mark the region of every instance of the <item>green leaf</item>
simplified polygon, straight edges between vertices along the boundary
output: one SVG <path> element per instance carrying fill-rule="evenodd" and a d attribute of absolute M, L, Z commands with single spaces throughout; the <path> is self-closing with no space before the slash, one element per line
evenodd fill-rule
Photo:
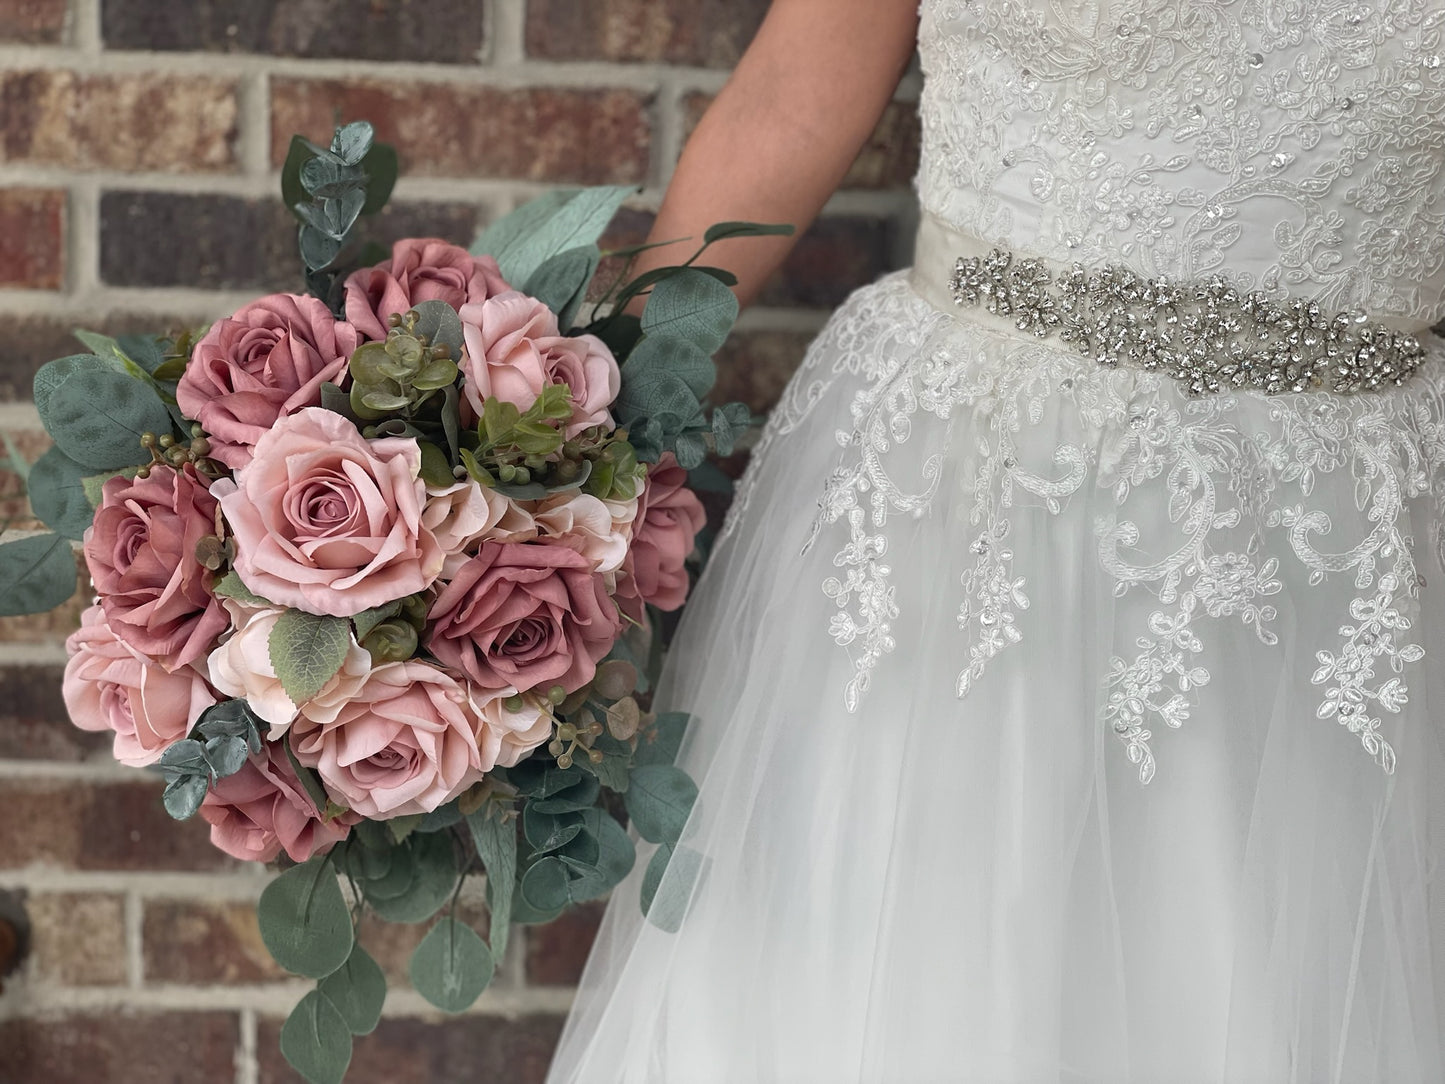
<path fill-rule="evenodd" d="M 555 855 L 569 872 L 569 895 L 575 903 L 601 897 L 622 881 L 632 870 L 636 857 L 635 846 L 624 828 L 610 815 L 599 807 L 580 812 L 585 825 L 584 833 Z"/>
<path fill-rule="evenodd" d="M 704 272 L 690 268 L 658 283 L 652 290 L 641 318 L 644 336 L 660 334 L 693 344 L 709 356 L 721 348 L 739 312 L 738 300 L 730 288 Z"/>
<path fill-rule="evenodd" d="M 522 819 L 524 835 L 534 854 L 544 854 L 559 849 L 572 841 L 583 831 L 583 820 L 576 815 L 549 813 L 536 809 L 536 802 L 528 802 L 523 810 Z"/>
<path fill-rule="evenodd" d="M 319 856 L 285 871 L 273 880 L 262 893 L 256 910 L 262 938 L 276 962 L 286 970 L 319 980 L 340 968 L 350 956 L 355 941 L 350 913 L 337 882 L 335 871 L 325 856 Z"/>
<path fill-rule="evenodd" d="M 355 944 L 345 964 L 339 969 L 320 981 L 317 989 L 337 1008 L 350 1033 L 358 1035 L 368 1034 L 376 1028 L 383 1009 L 387 987 L 384 973 L 378 964 L 359 944 Z"/>
<path fill-rule="evenodd" d="M 495 255 L 504 278 L 510 283 L 525 283 L 547 260 L 566 250 L 595 243 L 604 231 L 623 201 L 638 190 L 631 186 L 599 186 L 581 190 L 559 205 L 550 200 L 538 216 L 539 220 L 509 234 L 498 251 L 487 239 L 494 235 L 492 229 L 483 234 L 474 253 Z"/>
<path fill-rule="evenodd" d="M 377 625 L 394 617 L 401 612 L 402 606 L 400 599 L 391 601 L 362 611 L 352 618 L 355 628 L 355 635 L 358 642 L 362 641 Z"/>
<path fill-rule="evenodd" d="M 579 777 L 576 784 L 548 798 L 535 798 L 528 803 L 527 809 L 546 814 L 557 814 L 575 812 L 592 807 L 596 804 L 600 791 L 600 786 L 595 776 L 588 774 Z"/>
<path fill-rule="evenodd" d="M 386 826 L 392 837 L 398 843 L 404 842 L 420 824 L 426 815 L 419 813 L 394 817 L 386 821 Z"/>
<path fill-rule="evenodd" d="M 150 379 L 151 371 L 138 364 L 131 358 L 114 337 L 77 328 L 72 330 L 72 334 L 99 357 L 109 362 L 120 371 L 145 383 L 151 383 Z"/>
<path fill-rule="evenodd" d="M 421 455 L 419 476 L 427 485 L 442 489 L 450 486 L 457 480 L 453 475 L 450 461 L 445 452 L 434 444 L 424 441 L 418 442 Z"/>
<path fill-rule="evenodd" d="M 282 201 L 287 210 L 298 216 L 296 205 L 310 203 L 310 198 L 301 181 L 301 171 L 305 163 L 316 157 L 318 153 L 314 145 L 299 135 L 293 135 L 281 172 Z"/>
<path fill-rule="evenodd" d="M 289 738 L 283 738 L 281 742 L 288 761 L 318 813 L 324 811 L 327 807 L 329 799 L 318 775 L 315 770 L 300 763 L 291 747 Z"/>
<path fill-rule="evenodd" d="M 104 472 L 97 474 L 88 474 L 81 478 L 81 487 L 86 499 L 92 510 L 98 509 L 103 499 L 103 490 L 105 483 L 114 477 L 121 476 L 134 479 L 138 471 L 139 467 L 130 467 L 121 470 Z"/>
<path fill-rule="evenodd" d="M 522 288 L 523 292 L 540 300 L 557 315 L 560 328 L 565 332 L 571 325 L 600 262 L 600 252 L 595 244 L 585 244 L 563 251 L 549 258 L 534 271 Z"/>
<path fill-rule="evenodd" d="M 699 398 L 684 379 L 664 369 L 650 368 L 623 380 L 621 391 L 612 408 L 619 420 L 627 424 L 638 418 L 660 419 L 664 414 L 676 419 L 689 419 L 700 410 Z"/>
<path fill-rule="evenodd" d="M 746 404 L 734 402 L 716 408 L 712 413 L 711 424 L 715 448 L 719 455 L 725 456 L 731 454 L 738 440 L 745 434 L 752 424 L 752 414 Z M 731 492 L 732 487 L 730 482 L 723 492 Z"/>
<path fill-rule="evenodd" d="M 94 509 L 87 498 L 84 482 L 85 468 L 64 454 L 59 447 L 52 447 L 37 460 L 30 469 L 27 487 L 32 511 L 49 527 L 65 538 L 80 540 L 93 519 Z"/>
<path fill-rule="evenodd" d="M 366 198 L 360 214 L 369 216 L 380 212 L 385 206 L 392 192 L 399 173 L 399 160 L 397 152 L 392 145 L 384 143 L 374 143 L 360 164 L 367 177 Z"/>
<path fill-rule="evenodd" d="M 449 916 L 439 920 L 417 947 L 411 958 L 409 972 L 412 985 L 426 1000 L 446 1012 L 459 1013 L 470 1007 L 490 983 L 495 969 L 494 957 L 488 946 L 472 928 Z"/>
<path fill-rule="evenodd" d="M 310 224 L 304 224 L 299 228 L 298 241 L 301 255 L 308 270 L 318 270 L 329 266 L 340 251 L 342 242 Z"/>
<path fill-rule="evenodd" d="M 314 990 L 305 995 L 285 1021 L 280 1032 L 279 1043 L 283 1056 L 309 1084 L 341 1084 L 351 1060 L 353 1043 L 352 1034 L 341 1012 L 322 992 Z"/>
<path fill-rule="evenodd" d="M 676 760 L 690 717 L 686 712 L 666 712 L 658 715 L 651 729 L 639 742 L 634 763 L 639 767 L 649 765 L 672 765 Z"/>
<path fill-rule="evenodd" d="M 469 249 L 474 256 L 489 255 L 499 260 L 515 246 L 523 244 L 579 194 L 577 189 L 562 189 L 544 193 L 488 225 Z"/>
<path fill-rule="evenodd" d="M 561 792 L 576 784 L 581 775 L 581 770 L 576 766 L 561 769 L 554 761 L 544 757 L 535 757 L 523 761 L 508 771 L 508 779 L 524 796 L 535 798 L 545 798 Z"/>
<path fill-rule="evenodd" d="M 645 872 L 641 890 L 641 907 L 649 922 L 666 932 L 675 933 L 680 929 L 686 910 L 703 867 L 702 855 L 691 848 L 663 844 L 653 855 Z"/>
<path fill-rule="evenodd" d="M 464 341 L 464 329 L 456 310 L 443 300 L 434 299 L 421 302 L 412 307 L 419 317 L 414 333 L 418 336 L 425 336 L 431 345 L 443 345 L 447 347 L 453 360 L 460 357 Z"/>
<path fill-rule="evenodd" d="M 75 592 L 77 581 L 76 563 L 69 540 L 52 532 L 0 544 L 0 616 L 13 616 L 46 612 L 67 601 Z"/>
<path fill-rule="evenodd" d="M 245 739 L 232 736 L 220 736 L 209 739 L 204 745 L 207 758 L 217 779 L 229 777 L 237 773 L 247 761 L 249 750 Z"/>
<path fill-rule="evenodd" d="M 724 239 L 743 237 L 772 236 L 790 236 L 796 231 L 792 224 L 763 224 L 741 221 L 728 221 L 714 224 L 706 230 L 704 237 L 705 244 L 710 245 Z"/>
<path fill-rule="evenodd" d="M 168 434 L 172 430 L 171 416 L 152 388 L 126 375 L 84 365 L 62 377 L 44 397 L 44 407 L 37 398 L 37 407 L 45 427 L 65 454 L 83 466 L 103 471 L 149 462 L 151 454 L 139 444 L 143 433 Z"/>
<path fill-rule="evenodd" d="M 458 875 L 457 858 L 451 835 L 443 832 L 409 836 L 406 845 L 410 855 L 412 879 L 401 893 L 389 897 L 373 896 L 368 885 L 367 901 L 382 919 L 393 922 L 414 923 L 426 921 L 448 902 L 456 886 Z"/>
<path fill-rule="evenodd" d="M 664 371 L 685 381 L 699 401 L 708 395 L 716 381 L 716 368 L 708 353 L 697 345 L 670 333 L 661 333 L 644 338 L 635 348 L 622 369 L 622 381 L 624 389 L 629 381 L 655 371 Z"/>
<path fill-rule="evenodd" d="M 221 597 L 228 597 L 249 605 L 261 607 L 269 607 L 277 605 L 251 591 L 241 580 L 238 574 L 233 570 L 229 570 L 213 584 L 212 593 Z"/>
<path fill-rule="evenodd" d="M 375 134 L 373 126 L 366 120 L 358 120 L 339 127 L 335 131 L 331 145 L 332 152 L 348 165 L 355 165 L 361 162 L 370 149 L 374 141 Z"/>
<path fill-rule="evenodd" d="M 527 906 L 541 912 L 554 912 L 562 910 L 576 902 L 570 894 L 570 880 L 567 867 L 555 856 L 549 855 L 542 858 L 528 868 L 522 875 L 519 888 L 521 897 Z"/>
<path fill-rule="evenodd" d="M 634 768 L 625 800 L 626 808 L 633 825 L 644 839 L 658 843 L 675 843 L 680 837 L 698 793 L 696 784 L 685 772 L 671 765 L 649 764 Z"/>
<path fill-rule="evenodd" d="M 517 838 L 515 824 L 506 818 L 501 807 L 491 801 L 465 818 L 478 855 L 486 872 L 491 901 L 489 938 L 494 960 L 504 960 L 510 930 L 512 898 L 516 882 L 517 864 Z"/>
<path fill-rule="evenodd" d="M 159 370 L 166 360 L 166 352 L 163 338 L 159 336 L 130 334 L 117 337 L 116 342 L 121 353 L 137 363 L 143 370 L 160 380 Z"/>
<path fill-rule="evenodd" d="M 167 782 L 162 795 L 164 808 L 173 819 L 184 821 L 194 816 L 199 809 L 208 790 L 209 780 L 208 775 L 179 775 L 172 778 Z"/>
<path fill-rule="evenodd" d="M 672 448 L 679 465 L 686 470 L 693 470 L 705 461 L 708 449 L 705 438 L 701 433 L 689 431 L 679 434 L 674 440 Z"/>
<path fill-rule="evenodd" d="M 316 615 L 289 608 L 278 619 L 273 627 L 268 640 L 270 662 L 286 694 L 297 704 L 313 698 L 338 671 L 345 660 L 350 641 L 350 622 L 344 618 Z"/>

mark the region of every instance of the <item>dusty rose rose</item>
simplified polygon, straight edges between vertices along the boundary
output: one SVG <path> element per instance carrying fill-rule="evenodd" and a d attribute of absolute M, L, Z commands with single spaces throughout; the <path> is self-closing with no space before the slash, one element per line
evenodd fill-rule
<path fill-rule="evenodd" d="M 461 670 L 483 689 L 498 690 L 509 687 L 524 691 L 560 685 L 570 691 L 587 683 L 594 675 L 597 661 L 609 652 L 621 630 L 620 620 L 601 576 L 593 572 L 587 558 L 565 546 L 485 543 L 442 590 L 430 609 L 427 647 L 440 661 Z"/>
<path fill-rule="evenodd" d="M 211 825 L 211 843 L 225 853 L 238 859 L 265 862 L 275 859 L 283 849 L 293 861 L 300 862 L 327 851 L 348 836 L 351 826 L 361 819 L 354 811 L 326 821 L 308 796 L 279 742 L 270 742 L 262 753 L 251 757 L 237 774 L 218 780 L 207 794 L 199 811 L 201 818 Z"/>
<path fill-rule="evenodd" d="M 168 746 L 187 735 L 202 713 L 218 699 L 199 672 L 188 666 L 169 672 L 116 636 L 99 606 L 91 606 L 83 613 L 81 627 L 66 640 L 68 659 L 61 692 L 73 724 L 87 731 L 114 731 L 113 755 L 117 761 L 134 767 L 154 763 Z"/>
<path fill-rule="evenodd" d="M 85 536 L 84 551 L 89 570 L 109 623 L 116 635 L 169 669 L 179 669 L 203 657 L 228 625 L 227 617 L 210 591 L 215 578 L 195 557 L 197 541 L 216 532 L 216 501 L 190 466 L 178 471 L 157 465 L 146 478 L 113 477 L 103 485 L 101 504 Z"/>
<path fill-rule="evenodd" d="M 569 438 L 594 425 L 614 426 L 608 409 L 620 390 L 620 370 L 612 353 L 596 336 L 565 337 L 560 334 L 555 315 L 543 302 L 514 290 L 461 309 L 466 349 L 460 366 L 465 378 L 463 393 L 472 419 L 480 417 L 485 399 L 498 398 L 526 411 L 549 384 L 567 384 L 574 412 L 565 429 Z"/>
<path fill-rule="evenodd" d="M 309 408 L 282 420 L 256 444 L 256 458 L 231 481 L 225 479 L 212 485 L 236 538 L 235 572 L 251 591 L 273 602 L 321 615 L 353 616 L 363 610 L 423 590 L 437 578 L 445 555 L 421 517 L 427 490 L 418 476 L 421 455 L 415 441 L 406 437 L 366 441 L 348 420 L 325 409 Z"/>
<path fill-rule="evenodd" d="M 516 711 L 509 710 L 505 702 L 516 695 L 515 689 L 508 688 L 494 693 L 478 693 L 475 698 L 479 711 L 480 724 L 476 735 L 484 769 L 489 771 L 493 766 L 513 767 L 534 749 L 548 740 L 552 733 L 554 719 L 549 706 L 535 697 L 523 695 L 521 708 Z"/>
<path fill-rule="evenodd" d="M 293 748 L 300 762 L 316 769 L 331 796 L 367 818 L 382 819 L 430 811 L 458 796 L 481 778 L 484 769 L 476 738 L 480 724 L 477 706 L 468 690 L 448 673 L 418 659 L 379 665 L 351 700 L 326 723 L 308 719 L 306 705 L 293 729 Z"/>
<path fill-rule="evenodd" d="M 323 382 L 343 383 L 349 358 L 359 344 L 358 332 L 351 325 L 337 322 L 325 304 L 315 297 L 280 294 L 261 298 L 213 325 L 194 351 L 176 390 L 177 400 L 183 414 L 198 421 L 209 434 L 210 456 L 236 470 L 251 459 L 253 446 L 278 418 L 321 403 L 320 387 Z"/>
<path fill-rule="evenodd" d="M 685 601 L 689 586 L 685 560 L 694 548 L 696 535 L 705 524 L 706 516 L 700 501 L 686 486 L 687 474 L 670 452 L 649 469 L 640 498 L 628 558 L 618 588 L 619 598 L 639 600 L 666 611 L 678 609 Z M 623 604 L 629 615 L 637 616 L 624 600 Z"/>
<path fill-rule="evenodd" d="M 224 599 L 223 604 L 230 615 L 234 631 L 208 658 L 207 667 L 212 685 L 225 695 L 246 700 L 254 713 L 269 724 L 269 739 L 276 740 L 284 734 L 296 717 L 299 707 L 284 690 L 270 662 L 269 637 L 284 609 L 279 607 L 252 607 L 233 599 Z M 358 645 L 353 636 L 341 667 L 316 696 L 306 702 L 311 717 L 323 720 L 335 713 L 365 681 L 372 667 L 370 654 Z"/>
<path fill-rule="evenodd" d="M 441 300 L 458 310 L 465 304 L 482 302 L 492 295 L 510 290 L 492 256 L 473 257 L 464 249 L 438 239 L 423 238 L 399 240 L 393 247 L 391 259 L 350 274 L 345 283 L 345 307 L 347 319 L 368 339 L 385 340 L 389 315 L 402 314 L 422 301 Z"/>
<path fill-rule="evenodd" d="M 597 497 L 578 491 L 552 495 L 540 502 L 533 514 L 541 538 L 550 544 L 563 545 L 578 552 L 588 559 L 594 571 L 604 573 L 613 572 L 620 568 L 628 552 L 628 537 L 618 531 L 609 506 Z"/>

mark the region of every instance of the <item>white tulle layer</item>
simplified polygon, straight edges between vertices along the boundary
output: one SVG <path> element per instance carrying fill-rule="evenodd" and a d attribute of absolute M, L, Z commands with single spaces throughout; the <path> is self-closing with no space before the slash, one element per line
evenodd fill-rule
<path fill-rule="evenodd" d="M 688 906 L 675 933 L 642 919 L 637 902 L 645 859 L 615 894 L 549 1079 L 561 1082 L 1165 1082 L 1423 1084 L 1445 1080 L 1445 577 L 1438 554 L 1445 437 L 1438 365 L 1409 388 L 1379 396 L 1183 399 L 1166 380 L 1096 367 L 1046 345 L 963 325 L 928 306 L 897 276 L 856 294 L 811 349 L 748 474 L 736 513 L 686 614 L 661 698 L 696 715 L 679 761 L 702 785 L 684 843 L 702 862 L 696 879 L 676 860 L 659 891 L 659 907 Z"/>

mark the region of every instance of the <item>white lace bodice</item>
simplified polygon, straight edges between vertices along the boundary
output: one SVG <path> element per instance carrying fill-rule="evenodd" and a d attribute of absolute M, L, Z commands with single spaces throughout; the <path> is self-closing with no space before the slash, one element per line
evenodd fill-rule
<path fill-rule="evenodd" d="M 923 0 L 919 45 L 926 77 L 922 102 L 924 150 L 917 184 L 923 207 L 963 230 L 1021 252 L 1092 265 L 1120 261 L 1145 274 L 1191 278 L 1218 271 L 1240 287 L 1315 298 L 1332 309 L 1359 308 L 1413 327 L 1427 327 L 1445 316 L 1445 7 L 1431 0 Z"/>

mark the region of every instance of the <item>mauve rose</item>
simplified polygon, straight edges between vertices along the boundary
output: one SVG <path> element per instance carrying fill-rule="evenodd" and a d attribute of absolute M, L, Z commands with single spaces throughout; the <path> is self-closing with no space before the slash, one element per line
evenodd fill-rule
<path fill-rule="evenodd" d="M 394 244 L 391 259 L 352 273 L 345 282 L 345 309 L 347 318 L 367 339 L 385 340 L 390 314 L 403 314 L 418 303 L 429 300 L 442 300 L 456 309 L 510 289 L 492 256 L 473 257 L 464 249 L 438 239 L 404 239 Z"/>
<path fill-rule="evenodd" d="M 559 685 L 572 692 L 593 678 L 597 662 L 608 653 L 621 631 L 621 620 L 602 579 L 585 556 L 563 546 L 485 542 L 476 557 L 463 564 L 431 605 L 426 646 L 441 662 L 460 669 L 485 690 L 513 688 L 523 691 Z"/>
<path fill-rule="evenodd" d="M 296 774 L 280 742 L 270 742 L 260 755 L 252 756 L 237 773 L 217 781 L 208 792 L 199 811 L 202 819 L 211 825 L 211 843 L 225 853 L 241 860 L 269 862 L 283 850 L 293 861 L 300 862 L 327 851 L 348 836 L 351 825 L 362 819 L 352 811 L 328 821 L 323 819 Z"/>
<path fill-rule="evenodd" d="M 65 669 L 62 690 L 66 707 L 73 723 L 84 731 L 114 731 L 113 755 L 117 761 L 134 767 L 154 763 L 168 746 L 186 736 L 201 714 L 218 700 L 199 671 L 187 666 L 169 672 L 113 634 L 100 606 L 91 606 L 83 613 L 81 627 L 67 638 L 66 648 L 70 658 Z"/>
<path fill-rule="evenodd" d="M 196 346 L 177 388 L 177 402 L 184 415 L 199 422 L 208 433 L 211 457 L 235 470 L 251 459 L 253 446 L 278 418 L 321 403 L 320 387 L 323 382 L 342 384 L 350 356 L 361 342 L 354 326 L 337 322 L 325 304 L 315 297 L 280 294 L 261 298 L 215 324 Z"/>
<path fill-rule="evenodd" d="M 471 421 L 481 416 L 485 399 L 498 398 L 526 411 L 549 384 L 566 384 L 570 391 L 573 413 L 566 426 L 566 436 L 573 437 L 592 426 L 614 426 L 608 409 L 620 390 L 620 370 L 608 347 L 594 336 L 567 337 L 560 334 L 555 315 L 543 302 L 514 290 L 460 309 L 466 347 L 460 367 L 465 378 L 463 390 Z"/>
<path fill-rule="evenodd" d="M 439 576 L 445 554 L 421 518 L 427 490 L 418 476 L 421 451 L 411 438 L 364 439 L 348 419 L 324 409 L 310 407 L 282 420 L 256 444 L 256 458 L 231 481 L 223 479 L 212 486 L 235 536 L 234 570 L 250 591 L 279 604 L 322 615 L 353 616 L 362 610 L 424 590 Z"/>
<path fill-rule="evenodd" d="M 317 770 L 330 796 L 362 815 L 376 820 L 429 812 L 451 800 L 482 778 L 484 769 L 475 737 L 480 725 L 478 708 L 469 691 L 450 674 L 418 659 L 379 665 L 350 701 L 327 722 L 309 720 L 306 707 L 293 727 L 293 748 L 300 762 Z"/>
<path fill-rule="evenodd" d="M 211 591 L 214 575 L 195 559 L 197 541 L 216 532 L 216 500 L 189 465 L 179 471 L 155 465 L 147 478 L 112 477 L 103 485 L 101 503 L 85 535 L 84 554 L 109 624 L 118 637 L 171 670 L 179 669 L 203 657 L 229 625 L 226 615 Z"/>
<path fill-rule="evenodd" d="M 549 705 L 533 696 L 521 696 L 522 706 L 518 711 L 509 710 L 505 702 L 516 695 L 515 689 L 508 688 L 494 693 L 476 693 L 480 724 L 476 737 L 485 771 L 497 766 L 513 767 L 539 745 L 549 740 L 553 729 L 554 718 Z"/>
<path fill-rule="evenodd" d="M 606 573 L 615 571 L 621 567 L 628 551 L 628 536 L 618 529 L 609 506 L 597 497 L 576 491 L 572 491 L 553 495 L 539 502 L 533 514 L 542 539 L 548 544 L 563 545 L 580 553 L 589 560 L 594 571 Z"/>
<path fill-rule="evenodd" d="M 675 610 L 684 603 L 690 586 L 684 562 L 694 548 L 696 536 L 706 523 L 706 515 L 699 499 L 686 485 L 687 475 L 671 453 L 666 453 L 648 471 L 639 502 L 630 550 L 617 591 L 621 598 L 639 600 L 665 611 Z"/>

